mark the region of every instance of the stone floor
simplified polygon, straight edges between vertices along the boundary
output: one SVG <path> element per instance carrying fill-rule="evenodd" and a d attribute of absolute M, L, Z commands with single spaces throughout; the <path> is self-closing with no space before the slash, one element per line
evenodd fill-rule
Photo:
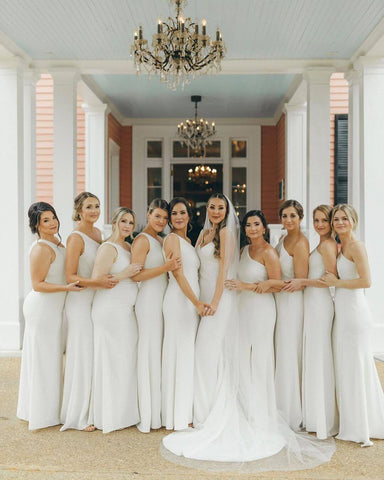
<path fill-rule="evenodd" d="M 105 435 L 98 431 L 91 433 L 73 431 L 59 432 L 59 426 L 33 432 L 28 431 L 27 424 L 15 418 L 17 398 L 20 357 L 0 357 L 0 480 L 7 480 L 167 480 L 206 480 L 264 479 L 283 480 L 384 480 L 384 441 L 376 441 L 371 448 L 362 448 L 354 443 L 336 441 L 337 450 L 332 459 L 328 464 L 309 470 L 290 472 L 271 472 L 255 474 L 219 473 L 210 473 L 176 465 L 165 460 L 161 455 L 159 449 L 162 437 L 166 434 L 165 430 L 155 431 L 149 434 L 140 434 L 135 427 Z M 376 363 L 383 385 L 384 383 L 384 363 Z"/>

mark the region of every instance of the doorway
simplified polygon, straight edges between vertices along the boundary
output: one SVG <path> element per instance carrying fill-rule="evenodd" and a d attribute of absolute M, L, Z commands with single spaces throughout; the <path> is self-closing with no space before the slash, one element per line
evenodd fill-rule
<path fill-rule="evenodd" d="M 194 172 L 197 165 L 196 163 L 173 164 L 171 171 L 173 175 L 172 190 L 173 197 L 184 197 L 190 203 L 192 210 L 192 220 L 191 218 L 192 229 L 187 234 L 194 246 L 205 221 L 206 203 L 213 192 L 223 193 L 223 168 L 222 164 L 212 163 L 207 162 L 204 166 L 217 170 L 215 175 L 199 176 L 191 175 L 191 171 Z"/>

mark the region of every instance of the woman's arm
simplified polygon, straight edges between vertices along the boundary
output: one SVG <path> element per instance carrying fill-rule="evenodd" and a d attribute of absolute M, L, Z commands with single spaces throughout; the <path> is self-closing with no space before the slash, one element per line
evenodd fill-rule
<path fill-rule="evenodd" d="M 211 307 L 203 302 L 202 302 L 197 298 L 185 276 L 183 272 L 183 268 L 181 267 L 172 272 L 172 273 L 185 296 L 188 298 L 195 307 L 199 315 L 203 316 L 205 313 L 205 309 Z M 164 245 L 164 250 L 167 257 L 171 255 L 176 258 L 181 258 L 180 241 L 176 234 L 171 234 L 167 236 Z"/>
<path fill-rule="evenodd" d="M 37 243 L 32 249 L 30 256 L 30 263 L 31 281 L 33 290 L 37 292 L 52 293 L 66 291 L 78 291 L 82 289 L 78 284 L 78 282 L 73 282 L 66 285 L 61 285 L 50 283 L 45 281 L 51 264 L 55 259 L 55 254 L 51 248 L 47 245 Z"/>
<path fill-rule="evenodd" d="M 84 240 L 79 234 L 71 234 L 68 238 L 67 243 L 65 269 L 66 278 L 67 282 L 78 282 L 79 285 L 83 287 L 98 288 L 111 288 L 117 284 L 118 280 L 113 278 L 111 275 L 102 275 L 96 278 L 86 278 L 78 275 L 79 260 L 84 250 Z"/>
<path fill-rule="evenodd" d="M 285 282 L 285 286 L 281 289 L 284 291 L 291 292 L 302 290 L 308 285 L 307 279 L 309 268 L 309 243 L 307 239 L 302 234 L 302 238 L 300 238 L 294 248 L 293 255 L 293 260 L 294 274 L 295 278 Z"/>
<path fill-rule="evenodd" d="M 151 279 L 156 277 L 169 271 L 173 271 L 181 267 L 181 261 L 180 257 L 175 257 L 174 258 L 172 254 L 167 257 L 165 263 L 159 266 L 148 269 L 143 269 L 137 274 L 130 278 L 134 281 L 139 282 Z M 132 251 L 131 264 L 137 264 L 144 265 L 148 253 L 150 248 L 149 241 L 144 235 L 139 235 L 133 243 L 131 247 Z"/>
<path fill-rule="evenodd" d="M 327 286 L 334 286 L 340 288 L 356 289 L 363 288 L 369 288 L 371 285 L 371 279 L 368 259 L 365 245 L 361 242 L 354 242 L 350 245 L 349 252 L 356 267 L 359 277 L 355 279 L 347 280 L 337 278 L 334 273 L 328 272 L 322 277 L 321 281 Z"/>
<path fill-rule="evenodd" d="M 229 264 L 230 264 L 230 259 L 233 254 L 233 245 L 226 245 L 227 238 L 228 234 L 226 226 L 220 232 L 220 254 L 219 271 L 214 294 L 213 297 L 208 314 L 209 315 L 214 315 L 218 307 L 224 288 L 224 282 L 226 278 Z"/>
<path fill-rule="evenodd" d="M 275 249 L 272 247 L 267 249 L 264 255 L 264 262 L 266 270 L 267 270 L 268 280 L 263 281 L 258 283 L 255 288 L 256 293 L 276 293 L 281 291 L 285 284 L 281 279 L 281 273 L 280 260 L 278 255 Z"/>

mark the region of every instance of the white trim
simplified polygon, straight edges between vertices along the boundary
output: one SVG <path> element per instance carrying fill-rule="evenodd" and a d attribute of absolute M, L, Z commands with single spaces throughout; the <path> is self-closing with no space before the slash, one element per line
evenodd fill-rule
<path fill-rule="evenodd" d="M 22 59 L 27 63 L 30 63 L 33 59 L 20 47 L 9 37 L 2 31 L 0 31 L 0 44 L 6 48 L 11 54 Z"/>
<path fill-rule="evenodd" d="M 353 63 L 361 56 L 370 52 L 379 41 L 383 39 L 384 35 L 384 17 L 379 23 L 373 30 L 366 39 L 351 57 L 350 61 Z"/>
<path fill-rule="evenodd" d="M 108 179 L 109 183 L 108 190 L 108 217 L 109 223 L 112 219 L 113 212 L 120 204 L 120 172 L 119 174 L 120 166 L 120 146 L 111 138 L 109 138 L 109 146 L 108 169 Z M 118 192 L 117 196 L 118 200 L 117 205 L 113 206 L 112 203 L 112 192 Z M 112 176 L 114 166 L 116 169 L 116 163 L 118 164 L 117 173 L 117 179 Z M 115 181 L 117 180 L 117 186 Z"/>
<path fill-rule="evenodd" d="M 277 121 L 272 117 L 260 117 L 226 118 L 217 118 L 216 116 L 215 121 L 216 127 L 222 125 L 239 125 L 248 126 L 252 125 L 275 126 Z M 135 126 L 133 125 L 142 126 L 175 126 L 175 133 L 177 129 L 177 124 L 180 123 L 180 117 L 174 118 L 146 118 L 130 117 L 132 118 L 125 117 L 122 122 L 122 126 Z"/>

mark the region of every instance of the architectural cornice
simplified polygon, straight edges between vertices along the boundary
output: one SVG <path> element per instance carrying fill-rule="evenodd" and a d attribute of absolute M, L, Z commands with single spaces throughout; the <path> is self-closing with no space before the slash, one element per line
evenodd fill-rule
<path fill-rule="evenodd" d="M 177 125 L 180 121 L 180 117 L 176 118 L 124 118 L 122 125 L 125 126 L 174 126 L 175 130 L 175 136 L 177 131 Z M 216 118 L 215 123 L 217 127 L 222 126 L 229 125 L 233 126 L 234 125 L 242 126 L 257 125 L 274 126 L 276 123 L 275 119 L 271 117 L 265 118 Z"/>

